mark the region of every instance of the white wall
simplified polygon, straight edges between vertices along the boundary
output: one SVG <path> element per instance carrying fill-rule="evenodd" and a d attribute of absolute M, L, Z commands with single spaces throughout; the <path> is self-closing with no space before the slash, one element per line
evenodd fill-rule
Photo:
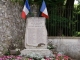
<path fill-rule="evenodd" d="M 66 54 L 74 58 L 80 59 L 80 37 L 76 38 L 78 37 L 66 37 L 68 38 L 64 37 L 56 37 L 52 38 L 54 37 L 49 37 L 49 40 L 47 41 L 52 41 L 53 45 L 55 45 L 57 47 L 57 51 L 62 52 L 65 54 Z"/>

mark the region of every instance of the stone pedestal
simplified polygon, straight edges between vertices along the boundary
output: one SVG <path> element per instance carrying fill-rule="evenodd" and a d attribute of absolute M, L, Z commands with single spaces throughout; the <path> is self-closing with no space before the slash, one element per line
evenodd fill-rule
<path fill-rule="evenodd" d="M 21 55 L 28 56 L 29 57 L 33 57 L 31 58 L 36 57 L 37 57 L 37 56 L 42 58 L 42 57 L 46 56 L 47 57 L 53 57 L 53 55 L 51 51 L 47 49 L 25 49 L 21 51 Z"/>
<path fill-rule="evenodd" d="M 36 55 L 45 56 L 51 56 L 52 55 L 51 51 L 47 49 L 47 32 L 45 24 L 45 18 L 41 17 L 31 17 L 27 19 L 26 22 L 26 26 L 25 39 L 25 48 L 27 48 L 21 51 L 21 55 L 26 55 L 27 56 L 31 54 L 32 56 L 32 53 L 35 57 Z"/>

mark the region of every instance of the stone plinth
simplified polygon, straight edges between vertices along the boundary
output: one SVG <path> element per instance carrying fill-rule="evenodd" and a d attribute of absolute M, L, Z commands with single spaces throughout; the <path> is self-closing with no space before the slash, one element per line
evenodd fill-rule
<path fill-rule="evenodd" d="M 33 57 L 39 56 L 37 57 L 44 57 L 44 56 L 48 57 L 51 56 L 49 57 L 53 56 L 52 52 L 50 50 L 46 49 L 25 49 L 21 51 L 21 55 Z"/>

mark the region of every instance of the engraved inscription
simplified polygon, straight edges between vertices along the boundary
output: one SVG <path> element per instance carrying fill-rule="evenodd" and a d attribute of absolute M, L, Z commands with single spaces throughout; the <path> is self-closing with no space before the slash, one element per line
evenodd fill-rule
<path fill-rule="evenodd" d="M 45 25 L 45 18 L 33 17 L 32 18 L 28 18 L 27 20 L 26 29 L 25 40 L 25 44 L 32 46 L 38 46 L 38 44 L 43 43 L 45 46 L 47 43 L 47 31 Z M 26 45 L 25 46 L 26 48 Z"/>

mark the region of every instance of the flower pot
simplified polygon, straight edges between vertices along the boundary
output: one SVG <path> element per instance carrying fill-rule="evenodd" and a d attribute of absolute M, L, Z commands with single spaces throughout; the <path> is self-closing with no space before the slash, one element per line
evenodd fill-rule
<path fill-rule="evenodd" d="M 16 55 L 16 50 L 10 50 L 10 54 L 12 55 Z"/>

